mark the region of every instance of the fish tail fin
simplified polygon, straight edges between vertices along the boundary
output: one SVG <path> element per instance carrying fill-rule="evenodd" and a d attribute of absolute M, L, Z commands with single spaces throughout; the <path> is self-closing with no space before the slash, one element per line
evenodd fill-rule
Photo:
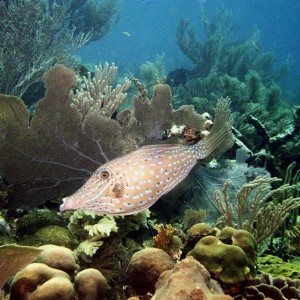
<path fill-rule="evenodd" d="M 215 109 L 215 118 L 213 127 L 212 131 L 195 145 L 196 151 L 197 151 L 198 159 L 205 159 L 205 161 L 210 161 L 215 157 L 220 155 L 229 149 L 233 146 L 234 140 L 233 135 L 231 131 L 231 121 L 232 121 L 229 107 L 230 103 L 230 99 L 227 97 L 219 99 L 217 105 Z"/>

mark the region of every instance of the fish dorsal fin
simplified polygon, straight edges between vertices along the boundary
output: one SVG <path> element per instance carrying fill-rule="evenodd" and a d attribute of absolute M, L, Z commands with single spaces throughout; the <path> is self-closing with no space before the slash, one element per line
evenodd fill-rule
<path fill-rule="evenodd" d="M 138 149 L 141 150 L 146 150 L 158 148 L 164 148 L 177 147 L 181 147 L 184 145 L 178 144 L 160 144 L 156 145 L 145 145 Z"/>

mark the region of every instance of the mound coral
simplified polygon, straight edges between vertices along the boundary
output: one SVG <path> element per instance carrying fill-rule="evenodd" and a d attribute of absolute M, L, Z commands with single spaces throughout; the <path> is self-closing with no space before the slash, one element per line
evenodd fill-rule
<path fill-rule="evenodd" d="M 207 300 L 228 300 L 233 299 L 231 296 L 225 295 L 217 282 L 211 279 L 208 271 L 198 261 L 191 257 L 189 257 L 176 264 L 173 269 L 162 273 L 156 285 L 156 289 L 155 293 L 151 299 L 154 300 L 184 300 L 188 299 Z"/>
<path fill-rule="evenodd" d="M 46 226 L 51 225 L 63 226 L 65 223 L 64 219 L 61 217 L 56 213 L 48 209 L 35 209 L 30 211 L 25 215 L 17 219 L 16 224 L 16 230 L 17 234 L 21 236 L 25 234 L 33 234 L 39 229 Z"/>
<path fill-rule="evenodd" d="M 35 246 L 41 246 L 47 244 L 53 244 L 59 246 L 67 247 L 68 248 L 73 249 L 77 246 L 78 242 L 76 238 L 69 230 L 64 227 L 54 225 L 50 225 L 37 230 L 33 235 L 27 236 L 21 236 L 17 242 L 22 245 Z"/>
<path fill-rule="evenodd" d="M 104 299 L 107 291 L 107 282 L 104 276 L 98 270 L 91 268 L 79 272 L 76 276 L 74 286 L 78 299 L 83 300 L 97 300 Z"/>
<path fill-rule="evenodd" d="M 155 285 L 161 273 L 174 267 L 174 262 L 170 256 L 167 253 L 160 249 L 152 248 L 146 248 L 135 253 L 132 257 L 128 265 L 126 273 L 126 282 L 136 293 L 140 295 L 144 295 L 148 293 L 148 292 L 153 293 L 155 289 Z"/>
<path fill-rule="evenodd" d="M 31 263 L 15 275 L 11 285 L 10 296 L 11 300 L 39 299 L 50 299 L 71 300 L 74 296 L 74 290 L 69 276 L 65 272 L 50 267 L 42 263 Z"/>
<path fill-rule="evenodd" d="M 74 275 L 75 271 L 79 269 L 79 267 L 76 262 L 75 257 L 73 253 L 70 249 L 67 248 L 54 245 L 45 245 L 38 248 L 42 250 L 42 252 L 35 260 L 35 262 L 42 263 L 48 265 L 48 266 L 56 269 L 61 270 L 68 274 L 70 276 Z"/>
<path fill-rule="evenodd" d="M 184 258 L 190 250 L 191 251 L 195 246 L 200 239 L 206 236 L 215 236 L 217 232 L 217 228 L 212 228 L 209 224 L 205 223 L 197 223 L 192 226 L 192 227 L 188 229 L 187 233 L 186 242 L 182 254 Z"/>
<path fill-rule="evenodd" d="M 40 254 L 42 250 L 34 247 L 30 247 L 14 245 L 6 245 L 4 246 L 0 246 L 0 263 L 1 267 L 0 278 L 0 299 L 3 295 L 1 290 L 5 283 L 10 277 L 21 269 L 27 264 Z"/>
<path fill-rule="evenodd" d="M 217 279 L 220 283 L 228 285 L 234 285 L 242 282 L 255 276 L 256 272 L 255 266 L 256 260 L 256 246 L 254 238 L 248 232 L 232 229 L 234 228 L 227 228 L 219 233 L 218 237 L 212 236 L 203 236 L 191 251 L 187 253 L 187 256 L 192 256 L 205 266 L 212 275 L 214 279 Z M 227 239 L 226 244 L 221 241 L 222 237 L 224 241 Z M 225 233 L 229 231 L 230 234 Z"/>
<path fill-rule="evenodd" d="M 54 300 L 59 299 L 64 300 L 79 299 L 100 300 L 104 299 L 107 289 L 107 284 L 106 280 L 98 270 L 90 268 L 79 272 L 76 276 L 73 283 L 72 279 L 79 267 L 76 263 L 75 258 L 71 250 L 53 245 L 47 245 L 39 248 L 40 254 L 33 263 L 28 264 L 25 268 L 18 272 L 11 283 L 10 296 L 10 300 L 17 300 L 28 299 L 34 300 L 43 299 Z"/>

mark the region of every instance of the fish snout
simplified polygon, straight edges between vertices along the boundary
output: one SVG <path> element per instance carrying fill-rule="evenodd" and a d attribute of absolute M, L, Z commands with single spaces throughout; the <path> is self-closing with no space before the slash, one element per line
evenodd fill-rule
<path fill-rule="evenodd" d="M 68 199 L 70 198 L 68 197 L 66 197 L 62 199 L 63 201 L 62 205 L 61 203 L 59 210 L 60 208 L 60 211 L 62 211 L 74 209 L 72 204 L 74 203 Z"/>

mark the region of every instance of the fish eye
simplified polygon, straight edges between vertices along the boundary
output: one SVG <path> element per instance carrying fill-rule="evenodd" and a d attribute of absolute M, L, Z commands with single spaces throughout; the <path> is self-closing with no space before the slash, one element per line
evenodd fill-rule
<path fill-rule="evenodd" d="M 99 177 L 102 179 L 108 179 L 110 176 L 110 172 L 106 170 L 103 170 L 99 172 Z"/>

